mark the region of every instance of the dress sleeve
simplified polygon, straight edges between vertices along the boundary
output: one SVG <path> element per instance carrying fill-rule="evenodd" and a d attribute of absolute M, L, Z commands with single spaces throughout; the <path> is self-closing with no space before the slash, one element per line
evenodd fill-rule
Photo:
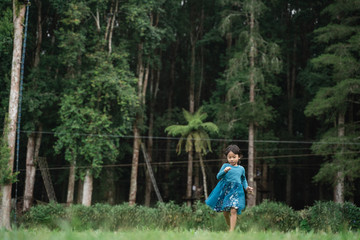
<path fill-rule="evenodd" d="M 219 180 L 223 178 L 225 176 L 226 172 L 223 170 L 226 168 L 226 164 L 223 164 L 220 170 L 217 175 L 217 179 Z"/>
<path fill-rule="evenodd" d="M 245 169 L 244 169 L 241 176 L 241 183 L 243 186 L 245 190 L 248 186 L 248 185 L 245 174 Z"/>

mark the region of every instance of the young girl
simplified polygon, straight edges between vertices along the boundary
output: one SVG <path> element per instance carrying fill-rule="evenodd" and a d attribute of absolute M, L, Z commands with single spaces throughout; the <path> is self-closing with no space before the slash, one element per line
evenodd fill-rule
<path fill-rule="evenodd" d="M 235 227 L 237 218 L 237 214 L 241 214 L 241 212 L 245 207 L 245 197 L 244 188 L 248 193 L 252 193 L 253 189 L 252 187 L 248 186 L 247 181 L 245 175 L 245 170 L 242 166 L 238 165 L 242 155 L 238 146 L 234 145 L 230 145 L 226 148 L 225 152 L 228 162 L 223 165 L 217 175 L 217 179 L 220 180 L 209 196 L 205 202 L 214 210 L 218 212 L 223 212 L 227 224 L 230 228 L 229 231 L 233 231 Z"/>

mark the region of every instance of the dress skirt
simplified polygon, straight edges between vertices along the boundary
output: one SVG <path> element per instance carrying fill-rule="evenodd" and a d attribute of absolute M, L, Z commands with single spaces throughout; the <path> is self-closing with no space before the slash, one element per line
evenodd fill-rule
<path fill-rule="evenodd" d="M 211 193 L 205 202 L 208 205 L 217 212 L 228 211 L 232 208 L 237 209 L 237 213 L 241 215 L 241 211 L 245 208 L 245 195 L 243 187 L 241 183 L 225 181 L 226 180 L 221 180 L 216 186 Z"/>

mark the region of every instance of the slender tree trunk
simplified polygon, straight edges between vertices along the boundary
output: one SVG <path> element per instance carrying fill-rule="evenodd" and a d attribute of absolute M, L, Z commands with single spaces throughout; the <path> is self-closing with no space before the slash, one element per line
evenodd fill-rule
<path fill-rule="evenodd" d="M 110 29 L 112 20 L 112 16 L 114 15 L 114 11 L 113 13 L 114 9 L 115 1 L 113 0 L 111 2 L 110 13 L 110 17 L 108 17 L 107 22 L 104 38 L 105 41 L 107 41 L 109 34 Z"/>
<path fill-rule="evenodd" d="M 199 199 L 200 199 L 200 193 L 201 195 L 200 188 L 200 169 L 199 164 L 200 163 L 196 162 L 194 163 L 193 164 L 193 175 L 194 177 L 193 182 L 192 186 L 193 185 L 192 189 L 193 193 L 192 194 L 192 198 Z M 195 154 L 196 156 L 199 154 Z"/>
<path fill-rule="evenodd" d="M 33 195 L 35 179 L 36 171 L 36 166 L 40 148 L 42 136 L 42 127 L 40 124 L 39 129 L 39 130 L 37 134 L 32 133 L 28 138 L 27 152 L 26 159 L 26 170 L 25 187 L 24 194 L 23 211 L 28 211 L 32 205 L 33 199 Z"/>
<path fill-rule="evenodd" d="M 82 203 L 83 193 L 84 185 L 84 181 L 80 179 L 78 181 L 78 190 L 77 203 L 80 204 Z"/>
<path fill-rule="evenodd" d="M 8 146 L 10 150 L 10 158 L 8 164 L 12 172 L 13 169 L 15 153 L 15 147 L 16 135 L 19 98 L 20 77 L 21 59 L 22 50 L 23 30 L 23 25 L 26 8 L 26 6 L 20 3 L 16 0 L 13 0 L 13 15 L 14 33 L 13 52 L 11 74 L 11 85 L 9 101 L 9 123 L 8 128 L 9 130 L 7 138 L 8 142 Z M 2 185 L 2 196 L 1 209 L 0 228 L 3 227 L 7 229 L 11 229 L 10 223 L 11 199 L 12 183 Z"/>
<path fill-rule="evenodd" d="M 155 98 L 151 97 L 149 118 L 149 122 L 148 139 L 147 153 L 149 157 L 149 161 L 153 160 L 152 159 L 153 143 L 153 134 L 154 116 L 153 111 L 154 113 Z M 149 172 L 145 170 L 145 196 L 145 206 L 149 207 L 150 205 L 151 200 L 152 184 Z M 153 85 L 153 75 L 152 73 L 151 81 L 151 85 Z M 153 97 L 152 91 L 151 90 L 150 93 Z"/>
<path fill-rule="evenodd" d="M 252 119 L 249 125 L 249 135 L 248 158 L 248 181 L 250 186 L 254 188 L 254 195 L 248 194 L 247 197 L 247 204 L 250 208 L 256 204 L 256 189 L 254 180 L 255 148 L 254 150 L 255 127 Z M 254 12 L 250 12 L 250 45 L 251 47 L 249 55 L 250 61 L 250 90 L 249 94 L 250 98 L 250 104 L 255 105 L 255 75 L 254 71 L 255 65 L 255 55 L 256 47 L 254 37 L 254 27 L 255 21 Z"/>
<path fill-rule="evenodd" d="M 26 160 L 26 170 L 25 185 L 24 196 L 23 209 L 21 210 L 25 211 L 29 210 L 32 204 L 33 199 L 33 195 L 31 191 L 30 192 L 31 186 L 31 174 L 35 168 L 34 161 L 35 141 L 35 134 L 31 133 L 28 137 L 27 151 Z"/>
<path fill-rule="evenodd" d="M 42 3 L 40 0 L 36 0 L 35 2 L 37 6 L 38 10 L 37 18 L 38 16 L 37 23 L 37 39 L 35 51 L 34 66 L 34 67 L 38 67 L 40 60 L 40 55 L 42 43 Z"/>
<path fill-rule="evenodd" d="M 138 165 L 139 158 L 140 142 L 140 133 L 138 128 L 137 125 L 138 120 L 136 120 L 136 121 L 133 128 L 134 135 L 133 148 L 133 156 L 132 161 L 131 178 L 130 186 L 129 199 L 129 204 L 133 206 L 136 202 L 137 185 Z"/>
<path fill-rule="evenodd" d="M 66 200 L 67 206 L 68 206 L 72 205 L 74 200 L 75 185 L 75 181 L 76 165 L 76 159 L 72 159 L 74 160 L 70 163 L 69 179 L 68 180 L 67 197 L 67 202 Z"/>
<path fill-rule="evenodd" d="M 341 170 L 337 172 L 335 181 L 334 192 L 334 202 L 339 203 L 344 203 L 344 174 Z M 341 138 L 345 136 L 345 126 L 344 128 L 345 120 L 345 113 L 339 113 L 338 118 L 338 137 Z"/>
<path fill-rule="evenodd" d="M 191 40 L 191 62 L 190 79 L 189 98 L 189 111 L 190 113 L 194 113 L 195 109 L 195 71 L 196 55 L 196 51 L 195 49 L 196 45 L 196 41 L 192 38 L 194 38 L 192 35 Z"/>
<path fill-rule="evenodd" d="M 191 151 L 189 152 L 188 153 L 188 164 L 187 181 L 187 188 L 186 193 L 187 205 L 190 206 L 191 206 L 192 189 L 192 185 L 193 167 L 193 155 Z"/>
<path fill-rule="evenodd" d="M 140 133 L 139 124 L 141 124 L 143 120 L 143 113 L 138 113 L 135 121 L 133 127 L 134 138 L 133 143 L 133 151 L 132 164 L 130 184 L 129 199 L 129 204 L 133 206 L 136 202 L 137 186 L 138 164 L 139 160 L 140 142 Z M 141 105 L 144 106 L 145 104 L 145 94 L 143 94 L 144 85 L 144 73 L 145 71 L 143 61 L 143 43 L 139 43 L 138 48 L 138 97 Z"/>
<path fill-rule="evenodd" d="M 206 175 L 205 168 L 201 153 L 199 154 L 200 160 L 200 164 L 203 177 L 203 185 L 204 191 L 205 201 L 208 197 L 207 186 L 207 179 Z"/>
<path fill-rule="evenodd" d="M 116 17 L 118 10 L 119 0 L 116 0 L 115 6 L 115 10 L 113 15 L 112 17 L 110 29 L 109 36 L 108 46 L 109 54 L 113 53 L 112 52 L 112 39 L 113 33 L 115 22 Z"/>
<path fill-rule="evenodd" d="M 82 201 L 82 205 L 87 206 L 91 206 L 92 197 L 93 187 L 93 177 L 89 168 L 86 172 L 85 178 L 84 181 L 83 194 Z"/>

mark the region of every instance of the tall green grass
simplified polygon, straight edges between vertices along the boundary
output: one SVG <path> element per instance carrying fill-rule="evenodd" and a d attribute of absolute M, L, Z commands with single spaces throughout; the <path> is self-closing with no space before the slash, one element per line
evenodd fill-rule
<path fill-rule="evenodd" d="M 36 230 L 38 231 L 23 230 L 7 231 L 0 230 L 0 239 L 9 240 L 50 240 L 84 240 L 82 239 L 91 240 L 122 240 L 120 239 L 133 240 L 143 239 L 150 240 L 189 240 L 193 239 L 200 240 L 220 239 L 235 240 L 283 240 L 301 240 L 341 240 L 345 239 L 350 240 L 356 240 L 360 239 L 360 232 L 327 233 L 323 232 L 316 233 L 312 232 L 308 233 L 300 232 L 289 232 L 285 233 L 279 232 L 235 232 L 231 233 L 227 232 L 212 232 L 200 230 L 186 231 L 162 231 L 156 230 L 144 231 L 118 231 L 114 232 L 98 231 L 86 231 L 82 232 L 64 231 Z"/>

